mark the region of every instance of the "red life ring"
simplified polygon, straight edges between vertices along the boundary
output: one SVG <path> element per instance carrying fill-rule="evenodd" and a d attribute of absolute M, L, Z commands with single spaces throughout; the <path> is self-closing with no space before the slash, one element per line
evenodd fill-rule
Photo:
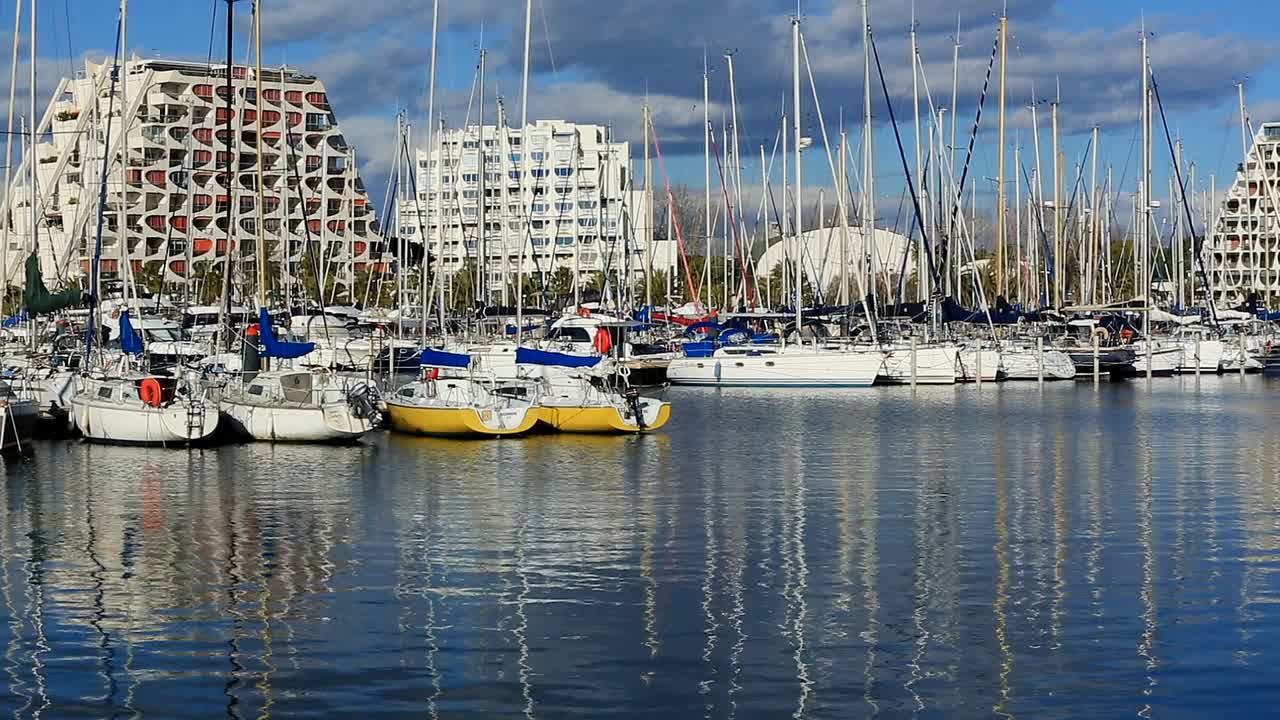
<path fill-rule="evenodd" d="M 440 369 L 436 367 L 432 367 L 426 372 L 425 377 L 427 380 L 434 381 L 438 379 L 440 374 Z"/>
<path fill-rule="evenodd" d="M 588 308 L 580 306 L 578 310 L 578 315 L 583 318 L 590 317 L 591 312 Z"/>
<path fill-rule="evenodd" d="M 139 393 L 140 397 L 144 404 L 154 408 L 160 408 L 163 402 L 163 391 L 158 379 L 151 377 L 143 379 L 140 384 Z"/>

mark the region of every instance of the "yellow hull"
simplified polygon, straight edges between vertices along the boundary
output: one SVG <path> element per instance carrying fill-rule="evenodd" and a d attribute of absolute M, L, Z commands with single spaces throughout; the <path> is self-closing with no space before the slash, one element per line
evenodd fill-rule
<path fill-rule="evenodd" d="M 541 418 L 537 409 L 529 409 L 515 424 L 505 427 L 492 425 L 497 416 L 497 411 L 468 408 L 426 408 L 387 403 L 387 414 L 392 429 L 399 432 L 418 435 L 453 437 L 493 437 L 517 435 L 525 433 L 532 429 Z"/>
<path fill-rule="evenodd" d="M 542 407 L 542 421 L 559 432 L 591 434 L 626 433 L 639 433 L 660 429 L 670 420 L 671 406 L 663 403 L 660 407 L 656 420 L 642 428 L 625 419 L 615 407 Z"/>

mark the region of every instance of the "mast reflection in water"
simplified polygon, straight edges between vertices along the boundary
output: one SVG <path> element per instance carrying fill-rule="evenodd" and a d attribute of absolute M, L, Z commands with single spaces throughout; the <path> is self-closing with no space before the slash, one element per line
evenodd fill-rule
<path fill-rule="evenodd" d="M 38 443 L 31 458 L 7 463 L 0 491 L 0 714 L 19 718 L 148 714 L 169 717 L 410 714 L 429 717 L 840 717 L 926 713 L 954 717 L 1229 715 L 1280 705 L 1274 669 L 1280 662 L 1280 413 L 1265 380 L 1230 377 L 1122 386 L 990 386 L 830 393 L 779 391 L 671 392 L 680 410 L 664 433 L 633 438 L 539 437 L 497 442 L 455 442 L 382 435 L 357 448 L 253 445 L 189 452 Z"/>

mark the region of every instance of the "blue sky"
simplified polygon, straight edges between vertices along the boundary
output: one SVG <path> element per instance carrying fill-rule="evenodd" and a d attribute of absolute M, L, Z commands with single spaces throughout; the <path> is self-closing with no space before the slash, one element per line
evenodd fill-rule
<path fill-rule="evenodd" d="M 1240 157 L 1234 81 L 1245 78 L 1252 121 L 1280 119 L 1280 80 L 1274 72 L 1280 43 L 1256 17 L 1187 0 L 1164 0 L 1149 7 L 1123 0 L 1010 0 L 1010 136 L 1030 145 L 1027 111 L 1032 86 L 1042 98 L 1062 83 L 1061 117 L 1069 179 L 1094 123 L 1103 128 L 1102 163 L 1115 165 L 1117 180 L 1132 186 L 1138 93 L 1138 29 L 1143 17 L 1151 34 L 1153 60 L 1174 132 L 1182 137 L 1206 189 L 1209 172 L 1227 178 Z M 701 187 L 701 64 L 704 51 L 712 63 L 712 115 L 718 128 L 729 104 L 723 52 L 735 50 L 744 177 L 759 178 L 759 145 L 773 146 L 780 104 L 790 88 L 789 17 L 796 5 L 785 0 L 616 0 L 535 0 L 531 116 L 609 123 L 619 138 L 638 140 L 645 95 L 652 103 L 673 180 Z M 404 106 L 419 127 L 424 115 L 431 9 L 429 0 L 264 0 L 264 59 L 316 73 L 325 81 L 372 190 L 380 187 L 394 148 L 394 114 Z M 438 107 L 451 125 L 462 123 L 480 42 L 490 49 L 489 97 L 502 94 L 514 123 L 518 115 L 522 3 L 517 0 L 442 0 Z M 916 16 L 927 80 L 939 105 L 950 105 L 952 38 L 959 13 L 963 43 L 959 107 L 961 146 L 972 121 L 1002 0 L 917 0 Z M 861 119 L 861 26 L 857 0 L 811 0 L 804 5 L 804 33 L 828 127 L 833 133 L 842 110 L 854 138 Z M 128 47 L 140 54 L 205 59 L 212 39 L 215 60 L 222 58 L 225 3 L 208 0 L 131 0 Z M 99 57 L 112 46 L 118 7 L 110 0 L 42 0 L 39 21 L 42 87 L 79 64 L 84 55 Z M 909 3 L 871 0 L 872 22 L 900 123 L 910 118 Z M 900 193 L 903 175 L 877 86 L 877 175 L 882 197 Z M 979 177 L 994 175 L 995 98 L 987 104 L 974 168 Z M 813 185 L 831 184 L 825 158 L 815 152 L 804 168 Z M 237 57 L 245 55 L 249 2 L 237 2 Z M 809 87 L 804 88 L 806 134 L 819 135 Z M 1156 188 L 1164 188 L 1168 150 L 1157 144 Z M 0 1 L 0 23 L 12 23 L 14 0 Z M 911 144 L 911 127 L 902 126 L 904 141 Z M 211 39 L 211 10 L 218 12 Z"/>

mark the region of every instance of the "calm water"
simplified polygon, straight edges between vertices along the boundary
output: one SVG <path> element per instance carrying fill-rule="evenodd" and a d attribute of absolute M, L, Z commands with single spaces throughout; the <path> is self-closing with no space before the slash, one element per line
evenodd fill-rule
<path fill-rule="evenodd" d="M 663 434 L 636 438 L 541 437 L 515 441 L 452 442 L 379 435 L 356 449 L 247 445 L 195 453 L 43 443 L 27 461 L 8 464 L 0 491 L 0 714 L 18 717 L 385 715 L 424 717 L 1015 717 L 1191 717 L 1265 714 L 1280 705 L 1280 386 L 1229 377 L 1107 385 L 1023 385 L 840 392 L 671 391 L 678 415 Z"/>

